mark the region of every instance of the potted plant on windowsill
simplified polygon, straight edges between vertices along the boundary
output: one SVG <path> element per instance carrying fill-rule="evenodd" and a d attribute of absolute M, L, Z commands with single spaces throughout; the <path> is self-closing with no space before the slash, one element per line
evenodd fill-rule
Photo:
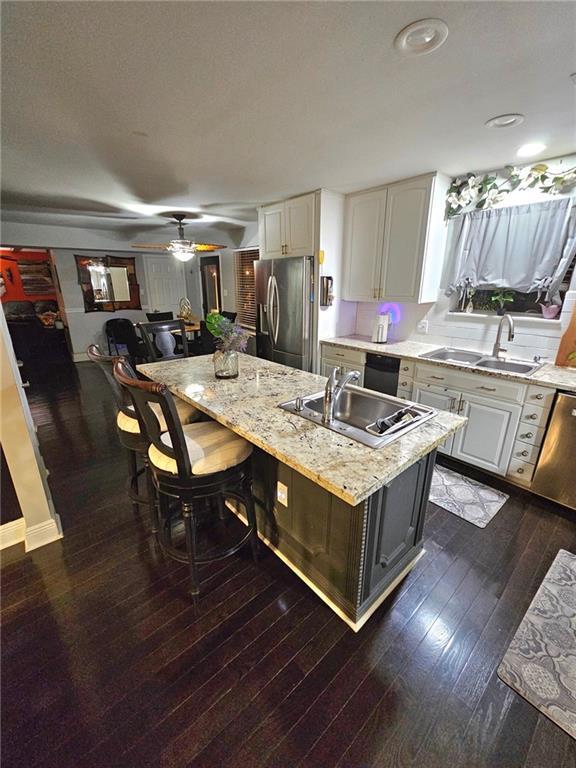
<path fill-rule="evenodd" d="M 496 291 L 491 295 L 490 300 L 497 305 L 496 312 L 498 316 L 504 315 L 506 311 L 506 304 L 514 303 L 515 295 L 514 291 L 501 289 Z"/>
<path fill-rule="evenodd" d="M 216 338 L 216 350 L 213 357 L 215 376 L 221 379 L 229 379 L 238 377 L 239 370 L 238 363 L 238 352 L 244 352 L 247 346 L 249 335 L 241 326 L 218 313 L 214 312 L 207 315 L 206 320 L 206 325 L 211 334 Z"/>

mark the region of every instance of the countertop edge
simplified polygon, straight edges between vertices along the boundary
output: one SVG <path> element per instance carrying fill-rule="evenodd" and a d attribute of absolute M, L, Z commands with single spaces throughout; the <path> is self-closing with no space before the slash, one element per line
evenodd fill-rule
<path fill-rule="evenodd" d="M 438 367 L 458 370 L 463 372 L 503 379 L 520 383 L 542 386 L 552 389 L 570 390 L 576 392 L 576 368 L 555 366 L 553 363 L 545 362 L 541 368 L 533 374 L 525 375 L 491 369 L 480 369 L 449 361 L 433 360 L 421 356 L 441 347 L 443 345 L 409 341 L 378 344 L 369 340 L 350 337 L 336 337 L 321 340 L 320 344 L 328 344 L 357 351 L 378 354 L 430 364 Z M 575 383 L 557 382 L 538 378 L 539 373 L 544 372 L 551 367 L 560 369 L 574 375 Z M 423 349 L 422 353 L 416 354 L 404 351 L 398 348 L 405 344 L 421 345 Z M 549 372 L 552 377 L 553 372 Z"/>

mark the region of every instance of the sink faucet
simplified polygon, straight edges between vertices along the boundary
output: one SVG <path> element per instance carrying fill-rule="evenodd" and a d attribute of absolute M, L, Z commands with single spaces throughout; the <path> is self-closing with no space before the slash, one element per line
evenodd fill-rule
<path fill-rule="evenodd" d="M 359 371 L 355 370 L 344 373 L 342 368 L 333 368 L 326 384 L 323 402 L 323 412 L 322 419 L 323 423 L 332 423 L 334 416 L 334 411 L 340 396 L 345 387 L 352 381 L 358 381 L 361 375 Z"/>
<path fill-rule="evenodd" d="M 505 320 L 508 324 L 508 341 L 512 341 L 514 338 L 514 323 L 512 317 L 508 314 L 504 314 L 501 318 L 498 328 L 497 333 L 492 352 L 492 357 L 499 360 L 500 353 L 508 351 L 501 346 L 501 337 Z"/>

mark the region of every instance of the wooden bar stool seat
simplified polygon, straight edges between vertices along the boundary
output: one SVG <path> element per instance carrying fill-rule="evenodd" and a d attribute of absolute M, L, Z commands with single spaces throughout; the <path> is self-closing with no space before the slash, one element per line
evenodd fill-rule
<path fill-rule="evenodd" d="M 252 489 L 251 458 L 252 446 L 245 440 L 216 422 L 211 421 L 182 425 L 178 418 L 174 399 L 165 385 L 133 379 L 129 374 L 130 369 L 125 361 L 119 360 L 114 364 L 114 375 L 117 381 L 129 393 L 139 419 L 141 431 L 149 439 L 148 460 L 159 498 L 159 517 L 157 532 L 159 544 L 167 555 L 189 565 L 192 596 L 199 595 L 198 565 L 230 557 L 246 544 L 250 543 L 255 561 L 258 554 L 258 535 Z M 197 535 L 199 517 L 221 515 L 228 500 L 245 511 L 246 529 L 234 543 L 205 552 L 198 552 Z M 174 546 L 171 535 L 175 510 L 183 520 L 186 540 L 185 551 Z M 155 406 L 161 407 L 167 428 L 165 434 L 160 431 Z"/>

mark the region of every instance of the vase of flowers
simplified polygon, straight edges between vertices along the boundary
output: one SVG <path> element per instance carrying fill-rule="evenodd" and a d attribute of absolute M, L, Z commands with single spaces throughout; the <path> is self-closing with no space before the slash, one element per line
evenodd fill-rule
<path fill-rule="evenodd" d="M 208 315 L 206 319 L 206 325 L 211 334 L 215 337 L 217 348 L 213 356 L 214 369 L 216 378 L 223 379 L 230 379 L 238 377 L 239 371 L 239 364 L 238 353 L 246 350 L 249 335 L 238 323 L 234 322 L 218 313 L 214 312 Z"/>

